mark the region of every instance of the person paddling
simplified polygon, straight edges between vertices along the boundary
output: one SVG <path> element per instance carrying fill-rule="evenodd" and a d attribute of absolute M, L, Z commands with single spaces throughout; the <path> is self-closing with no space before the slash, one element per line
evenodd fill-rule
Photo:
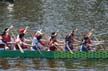
<path fill-rule="evenodd" d="M 13 27 L 13 26 L 12 24 L 9 28 L 5 28 L 3 32 L 5 36 L 4 35 L 4 40 L 7 42 L 11 42 L 13 40 L 11 36 L 11 31 Z"/>
<path fill-rule="evenodd" d="M 30 45 L 25 42 L 30 42 L 32 41 L 24 38 L 24 37 L 26 33 L 26 30 L 22 28 L 19 30 L 19 36 L 18 34 L 17 38 L 15 42 L 16 42 L 14 49 L 15 50 L 19 50 L 18 45 L 19 43 L 21 47 L 23 50 L 30 50 Z"/>
<path fill-rule="evenodd" d="M 40 30 L 38 31 L 37 31 L 33 37 L 33 41 L 32 42 L 34 43 L 31 49 L 32 50 L 34 51 L 39 49 L 40 50 L 46 50 L 47 48 L 46 49 L 46 44 L 47 40 L 42 39 L 44 36 L 44 32 L 43 34 L 41 30 Z"/>
<path fill-rule="evenodd" d="M 6 41 L 3 39 L 4 35 L 3 33 L 1 34 L 0 35 L 0 50 L 6 50 L 7 47 L 8 49 Z"/>
<path fill-rule="evenodd" d="M 80 51 L 86 51 L 87 52 L 92 50 L 91 46 L 92 42 L 91 38 L 90 38 L 92 34 L 91 30 L 90 32 L 88 32 L 85 34 L 84 34 L 82 42 L 80 46 Z"/>
<path fill-rule="evenodd" d="M 55 50 L 60 51 L 64 51 L 63 45 L 64 47 L 64 42 L 62 41 L 58 41 L 56 38 L 58 34 L 58 32 L 53 32 L 51 35 L 50 40 L 49 38 L 48 51 L 57 51 Z"/>
<path fill-rule="evenodd" d="M 75 38 L 75 32 L 79 31 L 77 30 L 79 29 L 74 29 L 74 30 L 67 35 L 66 34 L 65 41 L 65 51 L 69 51 L 69 49 L 72 50 L 76 49 L 74 48 L 74 44 L 77 44 L 81 42 Z"/>
<path fill-rule="evenodd" d="M 11 29 L 13 28 L 12 24 L 9 28 L 5 28 L 3 32 L 2 31 L 3 36 L 3 40 L 7 43 L 7 46 L 10 47 L 6 49 L 11 49 L 10 44 L 11 43 L 15 42 L 14 41 L 11 35 Z"/>

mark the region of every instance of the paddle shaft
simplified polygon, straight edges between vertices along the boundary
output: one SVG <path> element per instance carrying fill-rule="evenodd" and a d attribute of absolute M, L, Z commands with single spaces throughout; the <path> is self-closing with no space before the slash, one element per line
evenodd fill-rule
<path fill-rule="evenodd" d="M 24 52 L 22 48 L 18 42 L 17 44 L 19 49 L 21 53 L 25 53 Z M 13 32 L 11 32 L 13 37 L 14 37 L 14 41 L 16 38 Z"/>
<path fill-rule="evenodd" d="M 67 43 L 66 46 L 70 52 L 72 55 L 73 53 L 73 52 L 68 45 Z"/>

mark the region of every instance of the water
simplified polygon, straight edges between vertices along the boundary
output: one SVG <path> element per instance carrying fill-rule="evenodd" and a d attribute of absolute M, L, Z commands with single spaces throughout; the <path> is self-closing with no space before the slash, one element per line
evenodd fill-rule
<path fill-rule="evenodd" d="M 7 3 L 3 2 L 0 2 L 0 30 L 1 30 L 8 26 L 13 25 L 16 29 L 17 30 L 20 28 L 28 26 L 31 27 L 30 30 L 32 33 L 36 32 L 36 30 L 42 29 L 45 33 L 49 34 L 53 31 L 57 31 L 58 30 L 62 32 L 63 36 L 67 33 L 71 31 L 73 29 L 77 27 L 79 28 L 81 33 L 83 33 L 93 28 L 95 28 L 95 34 L 96 34 L 98 39 L 101 40 L 108 40 L 108 27 L 108 11 L 108 1 L 106 0 L 29 0 L 15 0 L 14 4 Z M 0 71 L 107 71 L 108 69 L 107 59 L 105 60 L 102 59 L 98 60 L 88 60 L 82 59 L 74 60 L 76 59 L 62 60 L 56 60 L 38 59 L 21 59 L 17 58 L 13 59 L 2 59 L 1 57 L 0 62 Z M 107 48 L 107 43 L 106 45 L 102 45 L 106 48 Z M 79 35 L 78 33 L 77 35 Z"/>
<path fill-rule="evenodd" d="M 72 59 L 74 60 L 70 59 L 60 60 L 54 59 L 56 60 L 50 59 L 25 59 L 27 58 L 23 59 L 17 59 L 19 58 L 15 59 L 11 59 L 13 58 L 9 59 L 10 58 L 1 60 L 0 61 L 1 61 L 0 64 L 0 69 L 1 67 L 0 71 L 107 71 L 108 69 L 107 59 L 104 60 L 104 61 L 101 59 L 91 59 L 93 60 L 89 59 L 76 59 L 78 60 Z"/>

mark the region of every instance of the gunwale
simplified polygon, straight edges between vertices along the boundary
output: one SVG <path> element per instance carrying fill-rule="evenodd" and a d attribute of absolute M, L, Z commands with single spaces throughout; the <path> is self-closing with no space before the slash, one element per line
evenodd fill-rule
<path fill-rule="evenodd" d="M 4 58 L 8 57 L 13 58 L 17 57 L 24 58 L 45 58 L 58 59 L 66 59 L 79 58 L 108 58 L 108 51 L 103 51 L 89 52 L 74 52 L 73 54 L 69 52 L 65 52 L 51 51 L 40 51 L 42 52 L 36 51 L 24 51 L 24 53 L 22 53 L 19 51 L 0 51 L 0 58 Z"/>

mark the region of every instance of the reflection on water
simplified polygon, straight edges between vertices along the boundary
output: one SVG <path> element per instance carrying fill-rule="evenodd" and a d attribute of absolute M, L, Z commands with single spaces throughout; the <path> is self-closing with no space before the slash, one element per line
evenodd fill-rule
<path fill-rule="evenodd" d="M 45 33 L 50 34 L 50 32 L 60 30 L 63 34 L 64 35 L 71 30 L 76 27 L 77 27 L 82 30 L 79 31 L 84 32 L 88 30 L 88 29 L 95 28 L 96 30 L 96 34 L 99 39 L 108 40 L 108 31 L 107 33 L 108 27 L 108 0 L 29 0 L 15 0 L 14 4 L 0 2 L 0 27 L 1 32 L 3 28 L 8 26 L 12 24 L 14 25 L 16 29 L 18 29 L 22 27 L 29 26 L 31 27 L 31 31 L 34 32 L 38 29 L 40 29 L 41 28 Z M 108 67 L 107 60 L 87 60 L 83 59 L 79 60 L 59 60 L 35 59 L 21 59 L 17 58 L 15 59 L 0 59 L 0 71 L 107 71 L 108 69 Z M 104 45 L 105 49 L 107 47 L 107 43 L 106 46 Z"/>
<path fill-rule="evenodd" d="M 11 18 L 13 16 L 12 13 L 14 10 L 13 11 L 14 4 L 8 4 L 7 8 L 8 12 L 7 10 L 8 14 L 8 17 Z"/>
<path fill-rule="evenodd" d="M 0 62 L 0 71 L 10 71 L 8 70 L 13 71 L 18 71 L 16 70 L 23 71 L 80 71 L 78 70 L 83 71 L 107 71 L 108 68 L 107 59 L 103 61 L 103 59 L 84 59 L 80 60 L 82 59 L 79 59 L 75 60 L 77 59 L 72 59 L 58 60 L 54 59 L 56 60 L 52 59 L 29 59 L 23 58 L 25 59 L 1 59 Z"/>

